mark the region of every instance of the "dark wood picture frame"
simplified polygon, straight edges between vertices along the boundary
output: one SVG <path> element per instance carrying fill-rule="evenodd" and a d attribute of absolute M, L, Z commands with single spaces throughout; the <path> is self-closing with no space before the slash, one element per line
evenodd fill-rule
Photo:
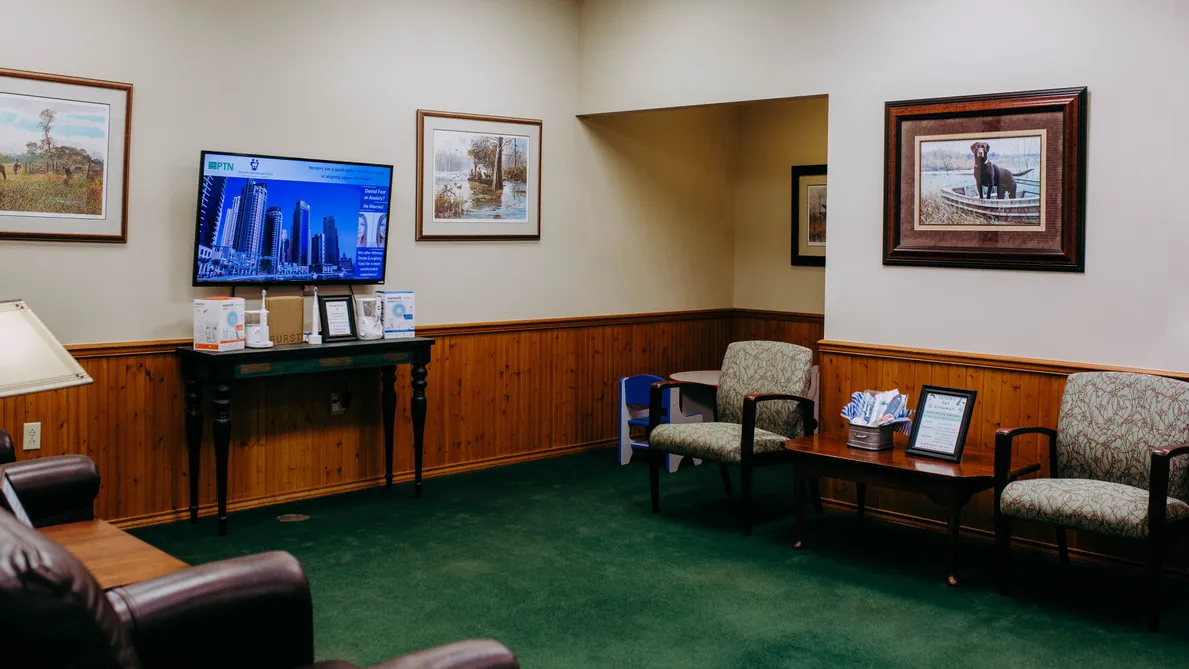
<path fill-rule="evenodd" d="M 890 102 L 885 104 L 884 265 L 896 265 L 1077 272 L 1085 272 L 1085 211 L 1087 87 L 1069 88 Z M 1061 143 L 1059 202 L 1060 240 L 1060 248 L 1032 248 L 1025 246 L 989 247 L 964 247 L 902 243 L 902 225 L 913 226 L 913 220 L 902 221 L 903 171 L 916 167 L 901 165 L 904 121 L 922 121 L 994 117 L 998 122 L 1013 115 L 1055 112 L 1061 115 L 1060 132 L 1047 135 L 1050 143 L 1058 133 Z M 973 230 L 962 234 L 980 234 Z"/>
<path fill-rule="evenodd" d="M 352 295 L 345 294 L 341 295 L 318 295 L 318 306 L 322 339 L 325 342 L 352 341 L 358 339 L 357 327 L 354 309 L 354 299 Z M 327 305 L 333 302 L 346 302 L 351 334 L 345 335 L 330 335 L 328 330 Z"/>
<path fill-rule="evenodd" d="M 123 92 L 126 97 L 126 110 L 124 127 L 122 192 L 118 196 L 122 200 L 120 230 L 118 234 L 93 234 L 10 232 L 0 231 L 0 239 L 38 241 L 67 241 L 90 242 L 127 243 L 130 166 L 131 159 L 130 150 L 133 109 L 133 84 L 127 83 L 38 72 L 0 68 L 0 77 L 16 78 L 71 85 L 109 89 Z M 116 197 L 113 193 L 108 197 Z"/>
<path fill-rule="evenodd" d="M 927 385 L 923 385 L 920 389 L 920 393 L 916 410 L 913 416 L 913 422 L 906 454 L 916 456 L 927 457 L 960 463 L 977 396 L 977 391 Z M 935 394 L 966 398 L 966 402 L 954 452 L 950 453 L 915 448 L 923 418 L 928 397 Z"/>
<path fill-rule="evenodd" d="M 543 121 L 536 119 L 483 115 L 453 112 L 447 112 L 419 109 L 416 113 L 417 124 L 416 157 L 416 215 L 416 241 L 539 241 L 541 237 L 541 182 L 543 150 Z M 538 134 L 537 149 L 536 202 L 536 231 L 532 234 L 479 234 L 449 235 L 426 233 L 423 228 L 424 214 L 424 187 L 426 178 L 424 165 L 425 137 L 425 119 L 429 117 L 498 123 L 508 123 L 535 126 Z"/>
<path fill-rule="evenodd" d="M 813 266 L 824 267 L 826 263 L 826 256 L 817 256 L 801 255 L 800 250 L 801 224 L 808 226 L 808 221 L 801 222 L 800 217 L 800 178 L 808 176 L 827 176 L 827 164 L 820 165 L 799 165 L 791 167 L 791 253 L 790 264 L 794 266 Z"/>

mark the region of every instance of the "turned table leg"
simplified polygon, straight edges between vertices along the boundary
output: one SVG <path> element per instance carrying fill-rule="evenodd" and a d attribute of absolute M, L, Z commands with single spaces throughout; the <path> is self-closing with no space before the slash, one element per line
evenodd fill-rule
<path fill-rule="evenodd" d="M 218 534 L 222 536 L 227 533 L 227 486 L 231 429 L 231 404 L 233 380 L 230 370 L 220 370 L 212 386 L 212 404 L 214 411 L 212 422 L 212 434 L 216 460 L 216 478 L 218 517 Z"/>
<path fill-rule="evenodd" d="M 427 409 L 427 403 L 425 391 L 426 385 L 427 369 L 423 363 L 419 362 L 412 367 L 412 391 L 411 408 L 413 428 L 414 461 L 415 469 L 415 496 L 420 499 L 422 495 L 422 471 L 423 461 L 424 431 Z"/>
<path fill-rule="evenodd" d="M 184 368 L 185 406 L 185 426 L 187 442 L 189 467 L 189 515 L 191 523 L 198 523 L 198 513 L 200 458 L 203 429 L 203 408 L 202 381 L 196 369 L 188 365 Z"/>

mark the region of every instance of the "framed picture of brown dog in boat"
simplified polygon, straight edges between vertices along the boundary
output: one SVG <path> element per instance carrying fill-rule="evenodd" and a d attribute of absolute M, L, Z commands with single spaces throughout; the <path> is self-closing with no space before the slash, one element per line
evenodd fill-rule
<path fill-rule="evenodd" d="M 885 171 L 884 264 L 1084 272 L 1084 203 L 1087 88 L 1081 88 L 890 102 L 885 107 Z"/>

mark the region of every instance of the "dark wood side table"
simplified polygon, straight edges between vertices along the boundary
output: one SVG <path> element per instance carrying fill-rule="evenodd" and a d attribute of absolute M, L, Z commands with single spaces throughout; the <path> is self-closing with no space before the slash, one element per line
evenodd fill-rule
<path fill-rule="evenodd" d="M 39 531 L 71 553 L 85 566 L 103 589 L 109 589 L 158 577 L 189 567 L 186 563 L 101 520 L 90 520 L 66 524 L 43 527 Z"/>
<path fill-rule="evenodd" d="M 269 348 L 219 352 L 200 351 L 187 347 L 178 348 L 185 384 L 185 421 L 189 455 L 190 485 L 190 521 L 196 524 L 198 517 L 198 494 L 199 460 L 203 428 L 203 385 L 211 385 L 213 407 L 212 434 L 216 460 L 216 481 L 218 512 L 218 533 L 223 536 L 227 530 L 227 477 L 231 428 L 231 404 L 233 387 L 237 379 L 379 367 L 380 374 L 387 489 L 391 489 L 393 480 L 393 447 L 396 411 L 395 370 L 399 364 L 412 364 L 412 394 L 411 403 L 415 472 L 415 494 L 420 499 L 422 491 L 423 438 L 426 413 L 427 365 L 430 361 L 433 338 L 414 337 L 410 338 L 326 343 L 316 346 L 306 344 L 280 345 Z"/>
<path fill-rule="evenodd" d="M 806 482 L 821 477 L 849 480 L 857 483 L 857 510 L 860 520 L 864 514 L 866 485 L 872 484 L 921 493 L 949 510 L 948 528 L 949 554 L 948 583 L 957 586 L 959 533 L 962 508 L 972 496 L 994 486 L 993 459 L 976 453 L 966 454 L 960 463 L 906 455 L 902 442 L 893 450 L 873 451 L 847 447 L 845 434 L 830 433 L 789 440 L 785 449 L 793 455 L 796 502 L 796 548 L 801 548 L 804 538 L 805 492 Z M 1040 470 L 1038 463 L 1012 471 L 1012 479 Z"/>

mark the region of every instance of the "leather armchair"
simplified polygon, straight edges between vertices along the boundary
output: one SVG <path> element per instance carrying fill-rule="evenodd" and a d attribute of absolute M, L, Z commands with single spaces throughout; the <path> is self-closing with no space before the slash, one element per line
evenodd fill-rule
<path fill-rule="evenodd" d="M 0 465 L 8 464 L 15 461 L 15 448 L 10 436 L 5 430 L 0 429 Z"/>
<path fill-rule="evenodd" d="M 96 465 L 89 457 L 82 455 L 62 455 L 26 460 L 0 465 L 0 472 L 7 475 L 20 502 L 36 528 L 93 519 L 94 515 L 94 501 L 99 493 L 100 477 Z M 7 434 L 0 432 L 0 450 Z"/>
<path fill-rule="evenodd" d="M 299 669 L 353 669 L 354 665 L 336 661 L 314 663 L 312 602 L 306 577 L 295 557 L 283 552 L 264 553 L 199 566 L 147 581 L 103 592 L 82 564 L 61 547 L 37 531 L 23 525 L 5 511 L 0 511 L 0 630 L 4 630 L 3 666 L 12 669 L 93 667 L 97 669 Z M 376 666 L 382 669 L 518 669 L 516 657 L 499 642 L 483 640 L 451 644 L 412 654 Z"/>

